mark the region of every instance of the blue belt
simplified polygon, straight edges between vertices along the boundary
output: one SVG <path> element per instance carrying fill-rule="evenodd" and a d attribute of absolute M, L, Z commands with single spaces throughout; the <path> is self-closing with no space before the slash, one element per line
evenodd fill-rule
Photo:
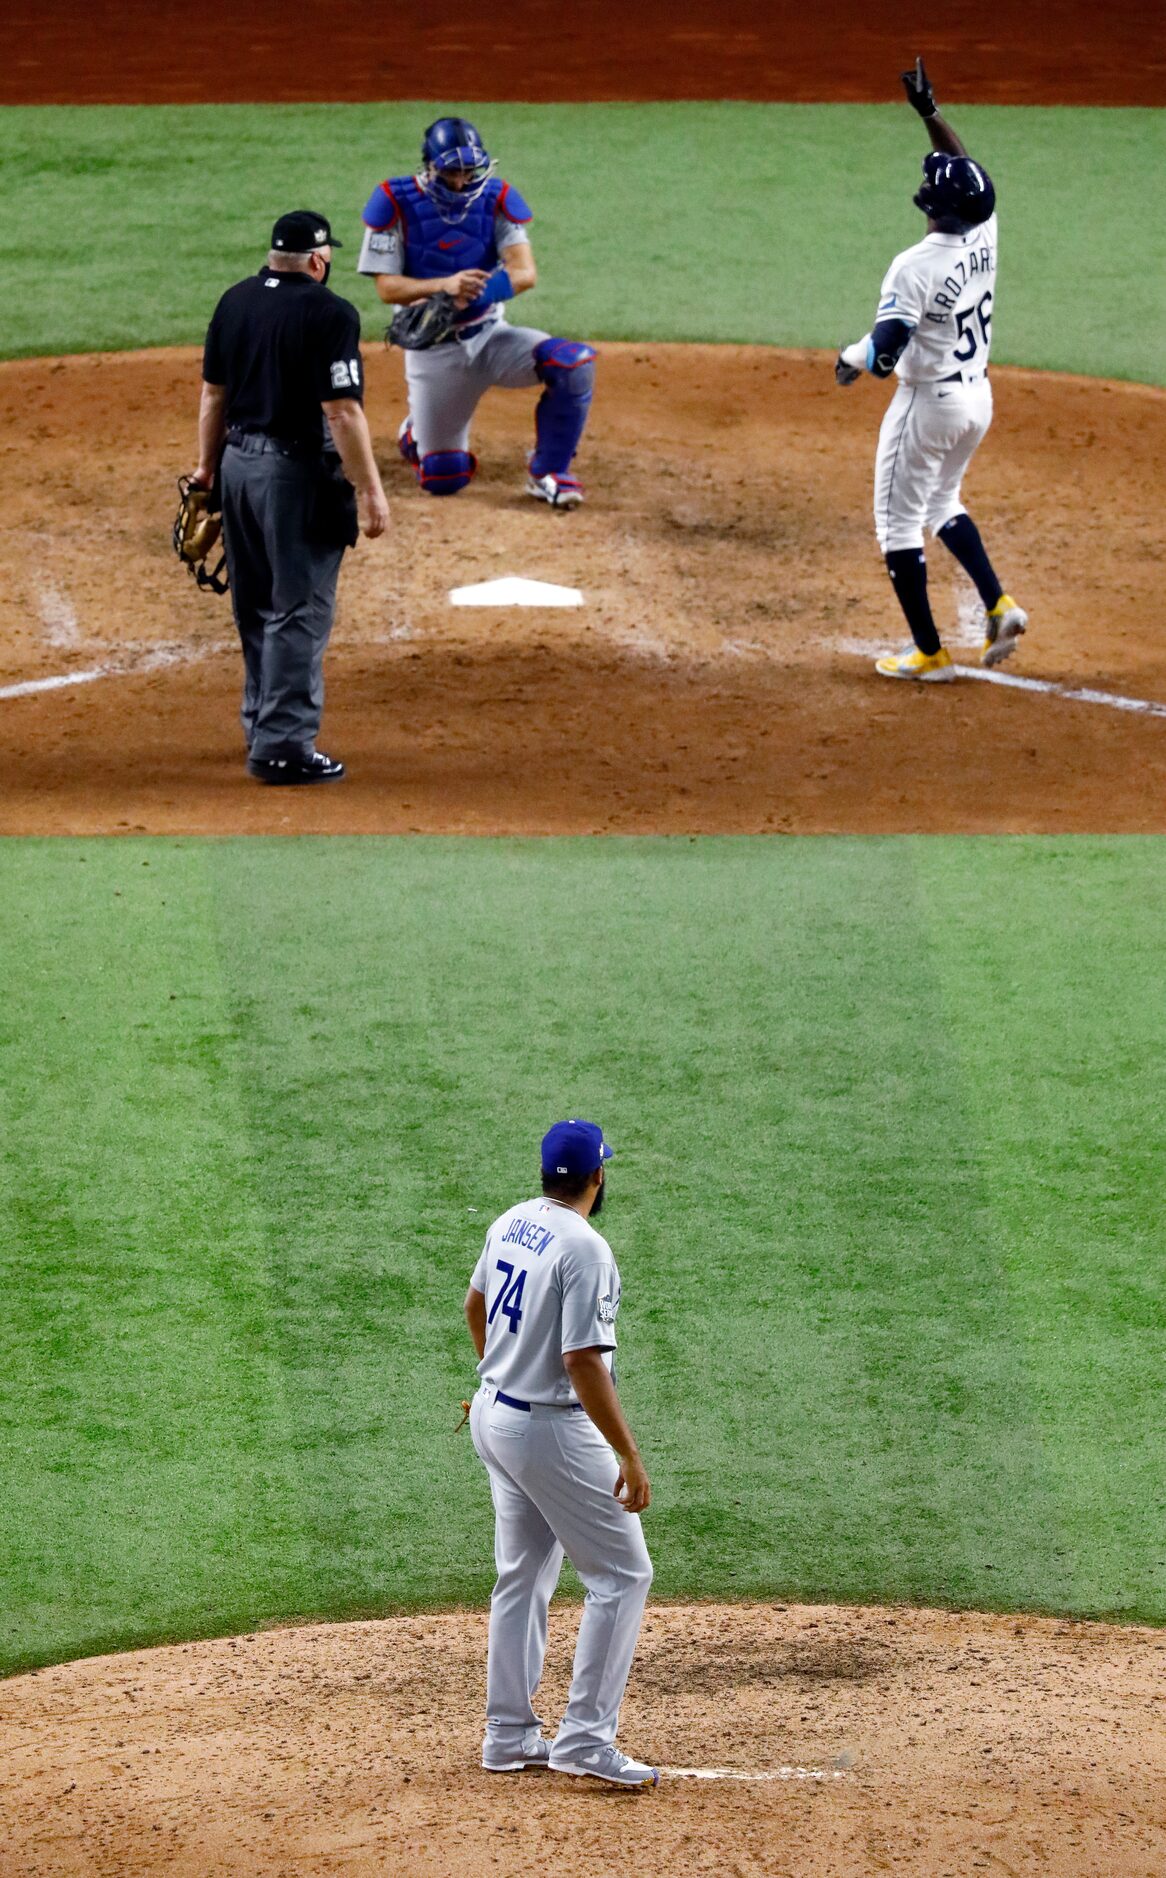
<path fill-rule="evenodd" d="M 487 322 L 479 321 L 467 326 L 455 327 L 441 339 L 437 341 L 437 345 L 444 345 L 454 343 L 464 343 L 479 335 L 485 328 Z"/>
<path fill-rule="evenodd" d="M 496 1389 L 494 1401 L 524 1412 L 531 1412 L 533 1406 L 530 1402 L 514 1398 L 500 1389 Z M 565 1403 L 560 1405 L 538 1405 L 541 1406 L 560 1406 L 565 1409 L 582 1412 L 582 1403 Z"/>

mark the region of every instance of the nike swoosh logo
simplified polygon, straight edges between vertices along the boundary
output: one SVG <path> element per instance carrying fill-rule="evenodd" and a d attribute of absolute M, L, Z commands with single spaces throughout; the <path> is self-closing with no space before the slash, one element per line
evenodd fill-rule
<path fill-rule="evenodd" d="M 450 251 L 461 245 L 461 238 L 459 237 L 440 239 L 437 245 L 440 251 Z"/>

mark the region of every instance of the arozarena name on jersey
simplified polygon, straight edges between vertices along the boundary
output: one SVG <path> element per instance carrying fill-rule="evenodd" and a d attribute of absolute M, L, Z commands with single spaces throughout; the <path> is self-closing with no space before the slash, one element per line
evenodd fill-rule
<path fill-rule="evenodd" d="M 520 1217 L 513 1220 L 503 1237 L 501 1243 L 506 1244 L 517 1244 L 539 1256 L 548 1248 L 555 1236 L 550 1229 L 541 1227 L 534 1222 Z"/>
<path fill-rule="evenodd" d="M 929 321 L 942 322 L 954 312 L 963 289 L 975 277 L 995 271 L 995 261 L 990 247 L 986 242 L 982 247 L 954 260 L 951 273 L 944 279 L 934 296 L 934 304 L 940 311 L 927 310 L 925 316 Z"/>

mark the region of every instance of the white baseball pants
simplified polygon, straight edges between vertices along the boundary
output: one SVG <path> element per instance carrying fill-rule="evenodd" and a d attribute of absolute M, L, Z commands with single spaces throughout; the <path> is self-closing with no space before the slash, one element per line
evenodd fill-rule
<path fill-rule="evenodd" d="M 470 425 L 480 399 L 490 387 L 529 388 L 539 385 L 533 350 L 549 336 L 541 330 L 512 326 L 500 319 L 470 339 L 405 353 L 405 370 L 414 440 L 420 455 L 469 449 Z"/>
<path fill-rule="evenodd" d="M 972 456 L 988 429 L 992 418 L 992 392 L 986 375 L 973 383 L 900 384 L 885 414 L 880 432 L 875 468 L 874 521 L 880 549 L 885 553 L 924 546 L 924 528 L 934 533 L 964 510 L 960 495 L 961 481 Z"/>
<path fill-rule="evenodd" d="M 555 1740 L 555 1751 L 572 1756 L 612 1743 L 653 1573 L 638 1515 L 628 1514 L 613 1496 L 619 1461 L 585 1412 L 549 1407 L 521 1411 L 495 1401 L 493 1388 L 484 1384 L 473 1400 L 470 1425 L 475 1447 L 489 1474 L 495 1513 L 496 1582 L 491 1597 L 487 1677 L 487 1737 L 502 1747 L 517 1746 L 542 1724 L 532 1705 L 543 1673 L 548 1608 L 566 1553 L 586 1589 L 567 1706 Z"/>

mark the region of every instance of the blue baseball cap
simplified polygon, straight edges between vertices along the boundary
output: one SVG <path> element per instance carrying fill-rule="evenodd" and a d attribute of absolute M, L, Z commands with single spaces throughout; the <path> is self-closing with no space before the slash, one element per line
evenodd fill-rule
<path fill-rule="evenodd" d="M 605 1143 L 601 1126 L 584 1120 L 570 1119 L 554 1124 L 543 1137 L 541 1147 L 541 1171 L 548 1176 L 583 1176 L 592 1174 L 600 1164 L 611 1158 L 613 1150 Z"/>

